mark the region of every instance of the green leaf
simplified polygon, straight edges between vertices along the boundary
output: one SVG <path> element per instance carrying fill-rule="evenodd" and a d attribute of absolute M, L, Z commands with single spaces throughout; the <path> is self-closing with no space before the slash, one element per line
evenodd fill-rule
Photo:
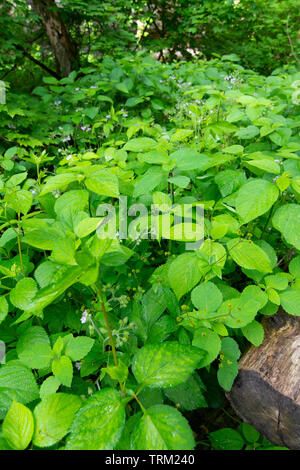
<path fill-rule="evenodd" d="M 281 305 L 286 312 L 292 315 L 299 316 L 300 316 L 300 289 L 294 288 L 288 288 L 286 291 L 280 292 L 280 301 Z"/>
<path fill-rule="evenodd" d="M 240 450 L 243 448 L 245 443 L 243 437 L 235 430 L 231 428 L 225 428 L 210 433 L 209 438 L 214 449 L 221 450 Z"/>
<path fill-rule="evenodd" d="M 97 217 L 91 218 L 93 217 L 87 217 L 79 222 L 79 223 L 75 228 L 75 234 L 80 238 L 86 237 L 88 235 L 95 231 L 99 225 L 99 224 L 105 219 L 101 217 Z"/>
<path fill-rule="evenodd" d="M 47 368 L 50 364 L 50 362 L 53 357 L 53 353 L 51 347 L 47 344 L 33 344 L 30 348 L 23 350 L 21 354 L 19 354 L 19 358 L 22 363 L 30 368 L 34 369 L 38 369 Z"/>
<path fill-rule="evenodd" d="M 111 366 L 103 368 L 102 368 L 101 372 L 101 376 L 102 378 L 106 372 L 113 380 L 117 380 L 121 383 L 123 383 L 127 380 L 128 372 L 128 368 L 126 364 L 120 360 L 119 360 L 117 366 Z"/>
<path fill-rule="evenodd" d="M 170 401 L 171 400 L 178 408 L 178 405 L 185 410 L 191 411 L 203 407 L 207 407 L 206 401 L 203 395 L 205 388 L 198 374 L 196 373 L 189 377 L 187 381 L 172 388 L 164 390 L 164 393 Z"/>
<path fill-rule="evenodd" d="M 46 332 L 42 327 L 37 326 L 33 326 L 25 330 L 21 335 L 17 343 L 16 349 L 19 358 L 22 363 L 27 366 L 31 368 L 45 368 L 49 366 L 53 355 L 50 345 L 50 341 Z"/>
<path fill-rule="evenodd" d="M 295 257 L 295 258 L 290 261 L 289 266 L 289 271 L 295 279 L 296 278 L 300 278 L 300 255 L 299 255 Z"/>
<path fill-rule="evenodd" d="M 42 384 L 40 388 L 40 397 L 42 400 L 48 396 L 49 395 L 55 394 L 61 384 L 59 380 L 55 377 L 54 376 L 50 376 L 46 378 L 46 379 Z"/>
<path fill-rule="evenodd" d="M 3 296 L 1 297 L 0 298 L 0 323 L 5 319 L 8 313 L 9 308 L 8 305 L 6 298 Z"/>
<path fill-rule="evenodd" d="M 200 327 L 195 331 L 193 340 L 192 345 L 203 350 L 207 352 L 207 356 L 201 361 L 198 367 L 204 367 L 206 366 L 215 360 L 220 352 L 221 348 L 221 341 L 218 334 L 211 330 L 205 327 Z"/>
<path fill-rule="evenodd" d="M 54 375 L 61 383 L 63 385 L 70 387 L 72 382 L 73 374 L 73 368 L 71 360 L 66 356 L 61 356 L 61 357 L 52 361 L 52 371 Z"/>
<path fill-rule="evenodd" d="M 273 184 L 267 181 L 256 179 L 248 182 L 242 186 L 238 193 L 236 200 L 236 208 L 237 212 L 243 220 L 244 224 L 260 216 L 269 210 L 278 198 L 279 194 L 278 188 Z"/>
<path fill-rule="evenodd" d="M 86 187 L 91 191 L 97 194 L 105 196 L 114 197 L 119 197 L 119 185 L 117 176 L 109 169 L 104 168 L 90 173 L 90 175 L 86 178 L 85 183 Z"/>
<path fill-rule="evenodd" d="M 7 441 L 10 446 L 14 449 L 19 450 L 25 450 L 31 441 L 34 429 L 34 421 L 33 416 L 31 412 L 27 407 L 20 403 L 13 401 L 13 402 L 5 417 L 2 427 L 3 436 Z"/>
<path fill-rule="evenodd" d="M 18 308 L 22 310 L 26 310 L 30 305 L 32 300 L 37 292 L 37 285 L 34 279 L 28 277 L 20 280 L 15 287 L 11 290 L 10 295 L 10 299 L 13 305 Z"/>
<path fill-rule="evenodd" d="M 172 387 L 186 381 L 196 368 L 203 358 L 205 353 L 197 348 L 180 344 L 176 342 L 166 342 L 162 344 L 153 344 L 147 345 L 140 349 L 135 355 L 133 359 L 132 368 L 133 373 L 137 381 L 150 387 Z"/>
<path fill-rule="evenodd" d="M 31 207 L 32 203 L 33 197 L 32 193 L 26 190 L 20 190 L 18 191 L 10 192 L 5 195 L 5 202 L 6 200 L 8 206 L 14 210 L 15 212 L 20 213 L 27 214 L 27 213 Z"/>
<path fill-rule="evenodd" d="M 258 346 L 263 342 L 264 336 L 264 330 L 262 325 L 256 321 L 255 320 L 241 329 L 244 335 L 248 340 L 249 341 L 256 346 Z"/>
<path fill-rule="evenodd" d="M 70 357 L 72 361 L 78 361 L 85 357 L 93 347 L 95 340 L 91 338 L 84 336 L 76 336 L 78 337 L 73 337 L 67 342 L 65 350 L 65 354 L 69 357 Z"/>
<path fill-rule="evenodd" d="M 211 159 L 207 156 L 198 152 L 194 149 L 187 147 L 185 147 L 171 154 L 170 157 L 171 160 L 176 160 L 176 165 L 177 169 L 182 171 L 199 170 L 203 171 L 208 168 L 211 163 Z"/>
<path fill-rule="evenodd" d="M 75 416 L 66 445 L 66 450 L 110 450 L 114 448 L 122 432 L 125 422 L 125 408 L 121 401 L 121 395 L 115 390 L 107 388 L 97 392 L 93 395 L 84 403 Z"/>
<path fill-rule="evenodd" d="M 63 173 L 49 178 L 48 180 L 42 188 L 42 190 L 40 194 L 40 196 L 42 196 L 52 191 L 57 190 L 62 190 L 66 189 L 68 185 L 72 182 L 76 181 L 81 178 L 82 180 L 84 176 L 70 173 Z"/>
<path fill-rule="evenodd" d="M 48 396 L 39 403 L 34 409 L 35 429 L 33 440 L 34 444 L 39 447 L 47 447 L 51 446 L 62 439 L 67 433 L 73 421 L 75 415 L 82 403 L 80 398 L 76 395 L 61 393 L 57 393 Z"/>
<path fill-rule="evenodd" d="M 238 363 L 237 361 L 240 356 L 240 352 L 237 342 L 231 338 L 227 337 L 222 339 L 221 353 L 221 360 L 217 374 L 218 381 L 221 386 L 224 390 L 229 391 L 231 388 L 236 377 L 238 373 Z"/>
<path fill-rule="evenodd" d="M 143 176 L 136 181 L 133 194 L 133 197 L 137 197 L 152 192 L 161 182 L 164 175 L 160 167 L 153 167 L 146 171 L 146 172 Z"/>
<path fill-rule="evenodd" d="M 240 426 L 241 431 L 247 442 L 252 443 L 254 443 L 258 441 L 260 437 L 260 433 L 252 426 L 245 422 L 243 422 Z"/>
<path fill-rule="evenodd" d="M 252 241 L 250 240 L 238 238 L 235 238 L 226 244 L 230 255 L 237 264 L 242 267 L 248 269 L 254 269 L 260 272 L 267 273 L 272 272 L 270 260 L 266 252 Z"/>
<path fill-rule="evenodd" d="M 192 431 L 187 420 L 183 417 L 179 411 L 172 407 L 165 405 L 155 405 L 145 411 L 143 418 L 139 422 L 134 430 L 132 435 L 131 446 L 133 450 L 192 450 L 195 446 L 195 442 Z"/>
<path fill-rule="evenodd" d="M 251 167 L 251 166 L 259 169 L 264 171 L 265 172 L 278 175 L 278 173 L 279 175 L 281 170 L 279 164 L 278 164 L 274 161 L 270 159 L 258 159 L 254 160 L 246 161 L 246 165 Z"/>
<path fill-rule="evenodd" d="M 169 280 L 171 287 L 175 293 L 178 300 L 185 294 L 191 290 L 199 281 L 203 272 L 200 270 L 197 256 L 193 253 L 183 253 L 176 258 L 171 264 L 169 268 L 168 275 Z"/>
<path fill-rule="evenodd" d="M 182 175 L 168 178 L 168 182 L 169 182 L 172 184 L 181 188 L 185 188 L 188 186 L 190 182 L 190 178 L 189 178 L 186 176 L 180 176 Z"/>
<path fill-rule="evenodd" d="M 201 284 L 192 290 L 191 297 L 192 301 L 195 307 L 201 311 L 204 311 L 205 313 L 212 312 L 216 311 L 221 304 L 223 299 L 222 293 L 221 292 L 214 283 L 209 281 Z"/>
<path fill-rule="evenodd" d="M 288 243 L 294 246 L 300 251 L 300 205 L 296 204 L 285 204 L 276 211 L 273 217 L 272 221 L 273 225 L 276 229 L 280 231 L 283 236 Z"/>
<path fill-rule="evenodd" d="M 146 137 L 140 137 L 138 138 L 132 139 L 127 142 L 123 148 L 123 149 L 127 151 L 138 152 L 143 152 L 151 150 L 157 147 L 157 143 L 154 139 Z"/>
<path fill-rule="evenodd" d="M 26 404 L 38 398 L 39 396 L 38 386 L 32 373 L 28 368 L 20 364 L 12 364 L 8 363 L 0 367 L 0 419 L 3 418 L 5 413 L 9 408 L 13 400 L 14 399 L 22 404 Z"/>

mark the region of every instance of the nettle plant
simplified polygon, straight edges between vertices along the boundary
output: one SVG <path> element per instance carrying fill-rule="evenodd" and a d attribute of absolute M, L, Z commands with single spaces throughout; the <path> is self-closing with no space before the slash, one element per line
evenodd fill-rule
<path fill-rule="evenodd" d="M 45 79 L 46 85 L 34 91 L 42 98 L 31 98 L 37 114 L 30 117 L 25 105 L 16 107 L 19 97 L 1 106 L 6 126 L 10 116 L 9 144 L 2 145 L 0 267 L 0 339 L 6 344 L 6 362 L 0 366 L 0 418 L 2 422 L 1 449 L 49 448 L 54 449 L 172 449 L 194 449 L 197 443 L 197 429 L 191 427 L 191 411 L 212 406 L 211 386 L 229 391 L 238 372 L 238 360 L 248 342 L 257 346 L 263 341 L 264 331 L 260 321 L 263 316 L 276 313 L 280 306 L 291 315 L 300 315 L 300 205 L 299 72 L 289 76 L 285 72 L 265 78 L 225 61 L 202 62 L 162 65 L 142 56 L 135 61 L 103 62 L 101 72 L 86 69 L 76 81 L 76 73 L 54 84 L 52 79 Z M 185 239 L 159 231 L 158 239 L 135 236 L 121 239 L 119 235 L 119 196 L 127 196 L 128 206 L 139 203 L 150 210 L 151 204 L 165 204 L 168 208 L 201 205 L 204 209 L 203 243 L 193 249 L 186 249 Z M 243 424 L 239 431 L 225 429 L 209 434 L 213 448 L 250 448 L 267 446 L 254 429 Z M 98 227 L 108 221 L 97 209 L 104 204 L 112 205 L 116 212 L 117 233 L 111 238 L 99 237 Z M 128 215 L 127 223 L 138 233 L 144 218 Z M 49 120 L 39 127 L 39 120 L 47 109 Z M 197 224 L 191 212 L 191 219 L 183 224 Z M 163 221 L 164 215 L 159 215 L 158 228 Z M 171 220 L 173 230 L 177 223 L 174 216 Z"/>

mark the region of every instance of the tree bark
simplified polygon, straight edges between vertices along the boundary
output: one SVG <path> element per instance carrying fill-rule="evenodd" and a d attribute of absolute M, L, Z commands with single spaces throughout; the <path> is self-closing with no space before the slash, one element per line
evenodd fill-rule
<path fill-rule="evenodd" d="M 251 346 L 241 359 L 239 365 L 239 372 L 232 388 L 227 396 L 233 407 L 243 420 L 252 425 L 263 435 L 274 444 L 292 449 L 300 450 L 300 318 L 289 315 L 281 310 L 275 316 L 269 317 L 263 322 L 265 331 L 265 338 L 262 344 L 258 347 Z"/>
<path fill-rule="evenodd" d="M 54 53 L 56 61 L 59 65 L 62 76 L 68 76 L 70 72 L 79 66 L 79 57 L 76 45 L 57 11 L 55 10 L 56 6 L 54 0 L 32 0 L 27 3 L 32 3 L 34 8 L 41 18 Z"/>

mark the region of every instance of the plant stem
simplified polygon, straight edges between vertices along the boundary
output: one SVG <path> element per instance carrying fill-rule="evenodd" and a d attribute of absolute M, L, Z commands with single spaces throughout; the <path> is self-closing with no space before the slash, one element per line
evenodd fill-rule
<path fill-rule="evenodd" d="M 118 360 L 117 358 L 115 346 L 111 329 L 105 305 L 101 288 L 96 284 L 95 283 L 95 288 L 99 297 L 100 302 L 101 304 L 101 308 L 104 315 L 106 325 L 109 337 L 115 366 L 117 367 L 118 365 Z"/>
<path fill-rule="evenodd" d="M 19 227 L 20 219 L 20 213 L 18 213 L 18 223 L 17 238 L 18 248 L 20 261 L 22 273 L 25 278 L 25 273 L 24 268 L 22 256 L 21 246 L 20 239 L 20 225 Z"/>

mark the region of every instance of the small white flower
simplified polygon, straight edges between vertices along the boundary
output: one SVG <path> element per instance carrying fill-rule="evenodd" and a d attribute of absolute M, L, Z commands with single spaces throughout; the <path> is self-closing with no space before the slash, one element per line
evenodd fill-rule
<path fill-rule="evenodd" d="M 105 116 L 107 117 L 105 118 L 110 119 L 111 117 L 111 115 L 109 114 Z"/>
<path fill-rule="evenodd" d="M 32 194 L 36 194 L 36 191 L 35 190 L 31 190 L 31 191 Z"/>
<path fill-rule="evenodd" d="M 83 324 L 85 324 L 88 318 L 88 313 L 85 309 L 82 313 L 82 315 L 80 321 Z"/>
<path fill-rule="evenodd" d="M 95 89 L 99 87 L 96 85 L 91 85 L 90 87 L 91 89 Z"/>
<path fill-rule="evenodd" d="M 82 366 L 81 362 L 75 362 L 75 366 L 79 371 L 81 368 L 81 364 Z"/>
<path fill-rule="evenodd" d="M 78 91 L 81 89 L 78 87 L 76 87 L 75 90 Z"/>
<path fill-rule="evenodd" d="M 67 161 L 68 159 L 68 161 L 72 159 L 72 155 L 68 155 L 66 158 Z"/>

